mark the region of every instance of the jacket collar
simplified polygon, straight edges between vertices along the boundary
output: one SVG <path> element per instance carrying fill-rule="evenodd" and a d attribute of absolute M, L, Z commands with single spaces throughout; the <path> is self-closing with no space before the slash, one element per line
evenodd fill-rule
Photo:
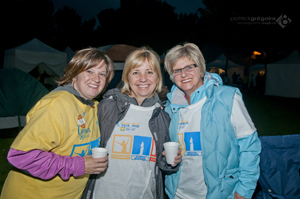
<path fill-rule="evenodd" d="M 191 104 L 194 104 L 205 97 L 205 96 L 209 97 L 212 93 L 207 91 L 211 91 L 211 89 L 207 89 L 213 85 L 217 85 L 215 86 L 223 85 L 222 80 L 220 76 L 214 73 L 210 73 L 206 72 L 204 78 L 204 84 L 195 91 L 191 96 Z M 185 107 L 189 105 L 185 97 L 185 93 L 181 90 L 175 85 L 172 86 L 171 92 L 167 94 L 168 99 L 170 104 L 171 110 L 173 113 L 178 111 L 178 109 Z"/>

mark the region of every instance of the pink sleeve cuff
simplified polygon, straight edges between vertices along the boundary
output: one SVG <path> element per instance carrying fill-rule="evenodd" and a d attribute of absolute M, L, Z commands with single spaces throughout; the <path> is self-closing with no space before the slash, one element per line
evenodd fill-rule
<path fill-rule="evenodd" d="M 72 157 L 74 158 L 74 165 L 76 165 L 76 170 L 74 170 L 74 177 L 77 177 L 85 174 L 85 162 L 83 157 L 79 156 Z"/>

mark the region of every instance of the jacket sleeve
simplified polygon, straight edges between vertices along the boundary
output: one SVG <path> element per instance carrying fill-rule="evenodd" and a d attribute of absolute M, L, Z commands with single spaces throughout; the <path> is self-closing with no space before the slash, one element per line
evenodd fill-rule
<path fill-rule="evenodd" d="M 103 99 L 98 105 L 98 110 L 97 114 L 100 130 L 101 137 L 100 138 L 100 147 L 106 147 L 106 145 L 115 127 L 115 126 L 121 118 L 120 117 L 125 115 L 125 113 L 128 109 L 125 106 L 120 109 L 117 105 L 116 101 L 111 99 Z"/>
<path fill-rule="evenodd" d="M 71 175 L 77 177 L 83 175 L 85 171 L 85 165 L 83 157 L 79 156 L 69 157 L 71 156 L 62 156 L 58 155 L 53 152 L 49 152 L 40 150 L 33 150 L 25 152 L 11 148 L 8 153 L 7 160 L 14 166 L 19 169 L 24 171 L 26 173 L 30 173 L 32 176 L 40 178 L 45 180 L 50 179 L 57 175 L 58 175 L 64 180 L 68 180 Z"/>
<path fill-rule="evenodd" d="M 170 166 L 172 165 L 167 164 L 166 157 L 162 155 L 162 153 L 164 150 L 163 143 L 171 141 L 169 135 L 169 130 L 170 118 L 168 114 L 164 111 L 162 109 L 160 114 L 164 117 L 160 117 L 162 118 L 157 121 L 161 124 L 158 125 L 162 127 L 160 128 L 164 132 L 159 132 L 163 135 L 159 136 L 162 137 L 162 138 L 160 142 L 162 142 L 160 147 L 161 147 L 157 155 L 160 161 L 159 162 L 159 167 L 162 171 L 164 174 L 169 175 L 173 173 L 178 171 L 179 165 L 179 164 L 174 167 Z"/>
<path fill-rule="evenodd" d="M 240 173 L 239 178 L 239 182 L 237 186 L 236 191 L 240 195 L 246 198 L 251 198 L 253 194 L 256 187 L 260 172 L 259 164 L 260 162 L 260 157 L 259 155 L 261 151 L 261 143 L 259 138 L 257 132 L 255 132 L 251 135 L 249 135 L 241 138 L 237 140 L 238 144 L 240 148 L 240 153 L 239 151 L 240 156 L 239 173 Z"/>
<path fill-rule="evenodd" d="M 174 142 L 178 142 L 177 133 L 176 128 L 177 130 L 178 122 L 178 113 L 177 115 L 172 113 L 171 106 L 170 102 L 169 104 L 168 102 L 164 110 L 168 114 L 171 119 L 169 127 L 169 136 L 171 141 Z"/>

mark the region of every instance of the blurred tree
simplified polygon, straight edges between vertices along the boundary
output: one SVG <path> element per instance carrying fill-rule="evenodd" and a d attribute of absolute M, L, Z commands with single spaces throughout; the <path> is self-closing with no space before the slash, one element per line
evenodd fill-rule
<path fill-rule="evenodd" d="M 179 17 L 177 25 L 176 29 L 177 28 L 178 30 L 177 35 L 181 43 L 186 42 L 191 42 L 195 43 L 199 45 L 203 42 L 201 36 L 202 35 L 201 31 L 197 31 L 198 24 L 200 19 L 197 13 L 192 13 L 190 14 L 180 14 Z"/>
<path fill-rule="evenodd" d="M 56 26 L 56 36 L 55 38 L 58 45 L 60 49 L 63 49 L 69 46 L 73 49 L 80 49 L 91 44 L 90 38 L 93 33 L 93 29 L 95 25 L 95 19 L 90 21 L 86 21 L 83 23 L 81 18 L 74 9 L 66 7 L 62 8 L 64 9 L 60 9 L 54 14 L 54 18 Z"/>
<path fill-rule="evenodd" d="M 5 0 L 0 2 L 4 4 L 1 8 L 1 15 L 2 25 L 5 27 L 5 31 L 1 32 L 3 33 L 1 38 L 5 41 L 5 47 L 13 47 L 18 44 L 26 42 L 36 37 L 37 38 L 45 42 L 53 41 L 53 36 L 54 24 L 52 16 L 54 9 L 53 4 L 51 0 Z M 11 37 L 14 36 L 14 39 L 6 39 Z"/>
<path fill-rule="evenodd" d="M 165 2 L 163 2 L 156 0 L 145 0 L 141 1 L 131 0 L 121 0 L 121 5 L 119 9 L 115 10 L 111 9 L 100 12 L 98 16 L 101 27 L 98 29 L 99 39 L 104 40 L 103 45 L 121 43 L 140 47 L 138 46 L 148 45 L 160 54 L 174 44 L 177 40 L 178 30 L 176 26 L 178 22 L 178 15 L 174 13 L 174 8 Z"/>
<path fill-rule="evenodd" d="M 52 0 L 23 0 L 22 2 L 22 6 L 21 11 L 22 15 L 20 15 L 20 20 L 19 29 L 20 27 L 22 31 L 22 35 L 23 35 L 29 40 L 33 38 L 37 38 L 46 43 L 50 43 L 53 42 L 54 28 L 54 23 L 52 15 L 53 15 L 54 9 L 53 3 Z"/>
<path fill-rule="evenodd" d="M 15 47 L 29 41 L 34 38 L 37 38 L 43 42 L 49 44 L 53 44 L 54 38 L 54 24 L 52 16 L 54 9 L 52 0 L 4 0 L 0 2 L 1 23 L 2 29 L 0 51 L 1 49 L 1 60 L 3 64 L 3 51 Z"/>
<path fill-rule="evenodd" d="M 82 48 L 91 47 L 99 47 L 99 42 L 97 42 L 98 34 L 97 36 L 95 27 L 96 23 L 96 18 L 92 18 L 91 20 L 83 21 L 81 35 L 81 46 Z"/>
<path fill-rule="evenodd" d="M 55 40 L 58 45 L 61 49 L 66 47 L 69 46 L 73 49 L 75 50 L 80 44 L 80 34 L 82 26 L 82 20 L 81 18 L 74 9 L 66 7 L 65 7 L 61 9 L 54 13 L 54 19 L 56 26 L 56 34 Z"/>
<path fill-rule="evenodd" d="M 123 34 L 123 30 L 119 27 L 119 18 L 118 13 L 116 10 L 112 9 L 106 9 L 98 14 L 97 16 L 100 24 L 97 29 L 98 39 L 97 38 L 100 47 L 101 46 L 113 44 L 117 44 L 122 43 L 121 37 L 119 35 Z"/>

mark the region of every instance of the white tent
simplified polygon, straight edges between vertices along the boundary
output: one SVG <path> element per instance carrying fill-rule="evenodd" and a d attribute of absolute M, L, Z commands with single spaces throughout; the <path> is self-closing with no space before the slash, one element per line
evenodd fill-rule
<path fill-rule="evenodd" d="M 226 60 L 227 59 L 225 55 L 223 54 L 215 60 L 207 64 L 206 65 L 206 71 L 220 74 L 225 72 Z M 244 66 L 239 65 L 229 60 L 228 59 L 227 68 L 227 73 L 231 84 L 233 82 L 232 80 L 232 76 L 234 72 L 238 75 L 239 74 L 242 79 L 244 75 Z"/>
<path fill-rule="evenodd" d="M 104 51 L 105 52 L 112 47 L 116 45 L 117 44 L 110 44 L 112 45 L 108 45 L 99 47 L 97 48 L 100 49 Z"/>
<path fill-rule="evenodd" d="M 41 72 L 46 71 L 48 74 L 58 76 L 63 76 L 64 69 L 67 64 L 67 54 L 63 52 L 57 50 L 43 43 L 35 38 L 28 42 L 19 46 L 5 51 L 4 62 L 4 68 L 14 67 L 28 73 L 39 65 Z"/>
<path fill-rule="evenodd" d="M 299 79 L 300 71 L 300 57 L 299 52 L 295 50 L 290 55 L 283 59 L 273 63 L 267 65 L 266 83 L 266 87 L 265 94 L 268 95 L 296 98 L 300 98 L 300 77 Z"/>

